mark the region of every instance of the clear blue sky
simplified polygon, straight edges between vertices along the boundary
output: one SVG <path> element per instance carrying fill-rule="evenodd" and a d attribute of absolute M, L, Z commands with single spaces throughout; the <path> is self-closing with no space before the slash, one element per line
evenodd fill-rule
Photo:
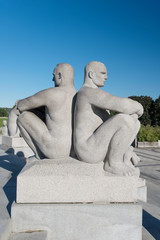
<path fill-rule="evenodd" d="M 101 61 L 106 65 L 108 72 L 108 81 L 103 89 L 112 94 L 122 97 L 127 97 L 133 95 L 145 95 L 150 96 L 154 99 L 160 95 L 160 0 L 83 0 L 77 1 L 63 0 L 59 1 L 49 0 L 0 0 L 0 107 L 12 107 L 17 99 L 21 99 L 31 95 L 43 89 L 48 88 L 53 86 L 52 77 L 53 70 L 57 63 L 65 62 L 70 64 L 74 67 L 75 73 L 75 86 L 78 91 L 83 84 L 84 72 L 84 66 L 91 61 Z"/>

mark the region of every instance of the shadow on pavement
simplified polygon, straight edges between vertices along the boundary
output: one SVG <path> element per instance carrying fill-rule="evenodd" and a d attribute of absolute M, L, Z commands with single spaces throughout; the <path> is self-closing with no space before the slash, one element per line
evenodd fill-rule
<path fill-rule="evenodd" d="M 143 211 L 143 226 L 156 240 L 160 239 L 160 220 L 154 217 L 150 214 L 144 210 Z"/>
<path fill-rule="evenodd" d="M 16 155 L 12 153 L 12 154 L 0 156 L 0 166 L 2 169 L 7 170 L 6 172 L 6 174 L 8 170 L 8 173 L 9 179 L 6 183 L 3 188 L 3 190 L 8 200 L 8 202 L 7 209 L 9 214 L 11 214 L 11 207 L 12 203 L 16 200 L 16 190 L 17 180 L 17 176 L 22 169 L 26 163 L 26 161 L 24 157 L 20 158 L 19 156 L 18 158 L 18 154 Z M 10 174 L 11 172 L 11 177 L 10 177 L 9 173 Z M 7 181 L 7 178 L 6 179 Z"/>

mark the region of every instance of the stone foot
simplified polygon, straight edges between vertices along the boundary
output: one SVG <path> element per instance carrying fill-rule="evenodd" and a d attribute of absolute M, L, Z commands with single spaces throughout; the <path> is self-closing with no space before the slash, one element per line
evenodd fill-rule
<path fill-rule="evenodd" d="M 139 169 L 132 166 L 133 167 L 128 166 L 124 163 L 118 163 L 110 165 L 107 161 L 104 166 L 104 170 L 107 172 L 114 173 L 112 174 L 123 176 L 139 176 L 140 172 Z"/>
<path fill-rule="evenodd" d="M 126 165 L 131 167 L 134 168 L 133 164 L 134 165 L 137 165 L 140 160 L 140 158 L 135 154 L 137 153 L 133 152 L 134 148 L 132 147 L 130 147 L 124 155 L 124 162 Z"/>

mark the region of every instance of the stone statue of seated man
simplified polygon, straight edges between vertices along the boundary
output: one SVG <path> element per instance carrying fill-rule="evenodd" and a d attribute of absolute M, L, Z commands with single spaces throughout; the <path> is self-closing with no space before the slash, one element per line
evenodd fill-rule
<path fill-rule="evenodd" d="M 2 122 L 3 126 L 0 128 L 0 132 L 1 131 L 3 136 L 8 136 L 8 131 L 7 122 L 8 121 L 4 120 Z"/>
<path fill-rule="evenodd" d="M 74 105 L 74 97 L 76 93 L 76 90 L 74 86 L 74 71 L 72 66 L 63 62 L 62 64 L 58 64 L 54 70 L 53 75 L 54 75 L 53 80 L 55 83 L 55 87 L 44 90 L 39 92 L 34 95 L 24 99 L 17 102 L 16 109 L 18 109 L 20 113 L 18 117 L 17 122 L 20 132 L 22 136 L 33 151 L 38 159 L 48 158 L 52 159 L 64 157 L 68 157 L 70 155 L 72 143 L 72 113 Z M 41 108 L 45 110 L 45 120 L 42 115 L 42 117 L 40 117 L 36 110 Z M 43 110 L 42 113 L 43 116 Z"/>
<path fill-rule="evenodd" d="M 130 147 L 131 144 L 135 138 L 140 128 L 140 123 L 138 119 L 143 113 L 143 106 L 137 102 L 127 98 L 121 98 L 110 94 L 98 88 L 103 87 L 107 78 L 107 71 L 105 66 L 103 63 L 94 61 L 87 64 L 85 70 L 84 84 L 77 94 L 75 109 L 74 130 L 74 145 L 75 151 L 79 160 L 89 163 L 96 163 L 104 160 L 104 170 L 119 175 L 138 175 L 139 173 L 133 165 L 139 159 Z M 108 110 L 113 110 L 119 113 L 109 118 Z M 132 164 L 130 164 L 132 160 Z"/>

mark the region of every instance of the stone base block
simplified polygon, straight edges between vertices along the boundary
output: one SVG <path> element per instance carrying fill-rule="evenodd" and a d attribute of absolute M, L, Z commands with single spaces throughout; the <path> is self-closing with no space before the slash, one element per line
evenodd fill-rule
<path fill-rule="evenodd" d="M 19 147 L 28 147 L 27 143 L 25 141 L 22 137 L 14 137 L 6 136 L 2 136 L 2 145 L 6 145 L 6 146 L 14 148 Z"/>
<path fill-rule="evenodd" d="M 18 233 L 12 233 L 9 239 L 10 240 L 47 240 L 47 236 L 46 232 L 42 231 L 38 231 L 40 232 L 34 232 Z"/>
<path fill-rule="evenodd" d="M 0 149 L 1 149 L 7 152 L 8 153 L 14 154 L 19 156 L 21 157 L 25 156 L 23 157 L 27 158 L 34 155 L 33 151 L 31 149 L 27 144 L 22 137 L 14 137 L 6 136 L 2 136 L 2 145 L 0 145 Z"/>
<path fill-rule="evenodd" d="M 98 202 L 102 203 L 113 202 L 123 202 L 121 203 L 130 202 L 136 202 L 138 197 L 137 191 L 138 187 L 144 185 L 144 182 L 140 181 L 138 177 L 124 176 L 116 176 L 112 174 L 106 173 L 103 169 L 103 163 L 97 164 L 91 164 L 80 162 L 75 159 L 69 158 L 68 159 L 50 160 L 34 160 L 29 159 L 27 163 L 17 178 L 17 203 L 59 203 L 92 202 Z"/>
<path fill-rule="evenodd" d="M 138 142 L 138 148 L 155 148 L 153 147 L 157 148 L 160 147 L 160 141 L 156 141 L 158 142 Z"/>
<path fill-rule="evenodd" d="M 47 240 L 53 240 L 57 239 L 64 240 L 123 240 L 142 240 L 142 209 L 140 205 L 136 204 L 98 204 L 100 205 L 92 204 L 14 204 L 12 207 L 12 212 L 11 216 L 12 222 L 12 231 L 15 232 L 40 231 L 47 231 Z"/>

